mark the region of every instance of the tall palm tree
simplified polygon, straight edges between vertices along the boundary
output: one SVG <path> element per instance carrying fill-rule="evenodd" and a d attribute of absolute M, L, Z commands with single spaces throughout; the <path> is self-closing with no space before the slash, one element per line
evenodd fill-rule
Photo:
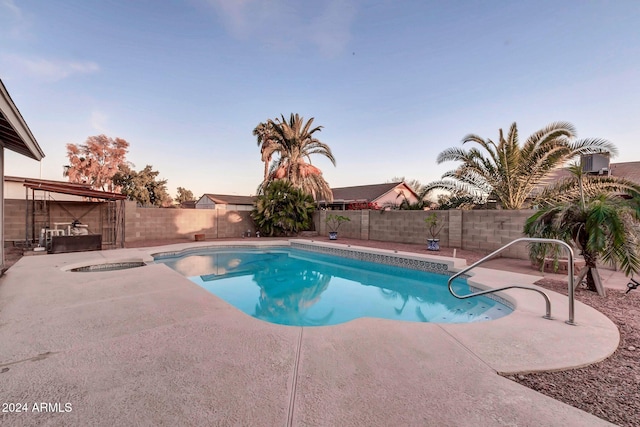
<path fill-rule="evenodd" d="M 316 199 L 333 200 L 332 193 L 328 183 L 324 180 L 321 170 L 311 164 L 310 156 L 316 154 L 325 155 L 335 166 L 336 162 L 329 146 L 316 138 L 314 134 L 321 131 L 322 126 L 312 127 L 314 117 L 305 122 L 303 117 L 292 113 L 288 121 L 283 116 L 275 121 L 269 120 L 268 124 L 273 129 L 270 148 L 272 154 L 278 152 L 279 156 L 270 168 L 266 182 L 278 179 L 289 181 L 294 187 L 302 190 L 311 195 Z"/>
<path fill-rule="evenodd" d="M 550 124 L 528 137 L 523 146 L 519 145 L 517 126 L 514 121 L 505 137 L 501 128 L 499 132 L 499 139 L 497 143 L 474 134 L 467 135 L 462 139 L 463 144 L 475 144 L 479 146 L 466 150 L 459 148 L 449 148 L 439 154 L 436 162 L 455 161 L 462 162 L 456 169 L 445 173 L 440 180 L 427 185 L 426 190 L 440 189 L 462 192 L 474 197 L 486 198 L 490 196 L 497 198 L 505 209 L 521 209 L 534 188 L 552 171 L 563 166 L 570 160 L 579 155 L 607 152 L 617 154 L 617 148 L 609 141 L 599 138 L 575 139 L 576 131 L 569 122 L 556 122 Z"/>
<path fill-rule="evenodd" d="M 573 177 L 560 182 L 546 190 L 543 197 L 538 198 L 542 208 L 527 220 L 525 224 L 524 233 L 531 237 L 541 237 L 561 239 L 577 248 L 585 261 L 585 266 L 578 275 L 577 283 L 586 276 L 587 288 L 604 296 L 604 291 L 597 268 L 598 257 L 610 264 L 620 265 L 626 275 L 640 272 L 640 186 L 629 181 L 612 177 L 584 176 L 580 167 L 576 165 L 570 168 Z M 557 259 L 559 252 L 543 244 L 534 244 L 529 247 L 532 260 L 540 262 L 549 254 Z"/>
<path fill-rule="evenodd" d="M 270 122 L 265 123 L 261 122 L 254 129 L 252 133 L 257 139 L 257 143 L 261 148 L 261 159 L 264 163 L 264 174 L 263 183 L 267 181 L 269 171 L 269 167 L 275 150 L 273 136 L 273 128 Z"/>

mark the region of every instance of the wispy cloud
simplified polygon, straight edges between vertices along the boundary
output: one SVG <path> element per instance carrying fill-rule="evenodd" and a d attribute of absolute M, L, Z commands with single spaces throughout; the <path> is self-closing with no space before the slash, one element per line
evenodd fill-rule
<path fill-rule="evenodd" d="M 17 6 L 14 0 L 0 0 L 0 37 L 7 37 L 13 40 L 28 40 L 33 38 L 34 36 L 31 32 L 31 21 L 28 16 L 21 8 Z"/>
<path fill-rule="evenodd" d="M 233 1 L 221 0 L 209 0 L 209 3 L 225 18 L 223 22 L 229 32 L 230 31 L 236 38 L 247 38 L 251 33 L 253 28 L 250 24 L 251 19 L 249 6 L 256 3 L 256 0 L 237 0 Z"/>
<path fill-rule="evenodd" d="M 206 0 L 216 11 L 228 32 L 234 37 L 241 40 L 254 39 L 275 48 L 301 48 L 302 44 L 311 43 L 325 56 L 335 56 L 344 52 L 351 38 L 351 26 L 357 11 L 353 0 L 331 0 L 324 2 L 302 3 L 291 0 L 277 0 L 266 2 L 255 0 Z"/>
<path fill-rule="evenodd" d="M 327 56 L 334 56 L 343 52 L 351 38 L 350 29 L 351 24 L 356 15 L 356 9 L 353 3 L 348 0 L 332 0 L 318 17 L 312 22 L 311 27 L 310 38 L 318 47 L 321 53 Z"/>
<path fill-rule="evenodd" d="M 22 13 L 21 9 L 17 7 L 13 0 L 0 0 L 0 6 L 5 9 L 12 13 L 15 17 L 20 18 L 22 17 Z"/>
<path fill-rule="evenodd" d="M 17 73 L 27 74 L 35 78 L 49 82 L 55 82 L 76 74 L 87 74 L 97 72 L 100 68 L 97 63 L 89 61 L 74 61 L 52 60 L 41 58 L 34 58 L 13 54 L 5 54 L 0 57 L 1 62 L 4 67 L 11 69 Z"/>
<path fill-rule="evenodd" d="M 108 117 L 105 113 L 97 110 L 91 111 L 90 122 L 93 129 L 100 133 L 104 133 L 104 134 L 108 133 L 107 127 Z"/>

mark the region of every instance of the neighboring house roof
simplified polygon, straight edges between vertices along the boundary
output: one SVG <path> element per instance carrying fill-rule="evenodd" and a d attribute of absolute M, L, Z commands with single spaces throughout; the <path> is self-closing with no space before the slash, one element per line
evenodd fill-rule
<path fill-rule="evenodd" d="M 0 140 L 4 146 L 8 149 L 38 161 L 42 159 L 45 155 L 32 134 L 24 119 L 15 105 L 1 79 L 0 80 Z"/>
<path fill-rule="evenodd" d="M 196 200 L 188 200 L 190 201 L 185 201 L 179 204 L 179 207 L 181 208 L 188 209 L 194 209 L 197 202 Z"/>
<path fill-rule="evenodd" d="M 609 176 L 613 176 L 625 179 L 640 184 L 640 161 L 633 162 L 611 163 L 610 162 L 608 170 Z M 563 168 L 554 171 L 544 180 L 547 185 L 562 179 L 571 177 L 571 173 L 567 168 Z"/>
<path fill-rule="evenodd" d="M 256 198 L 255 196 L 224 195 L 216 194 L 204 194 L 198 201 L 198 202 L 206 197 L 213 202 L 217 204 L 238 205 L 253 205 Z"/>
<path fill-rule="evenodd" d="M 403 187 L 402 190 L 407 191 L 414 195 L 417 199 L 418 196 L 410 187 L 403 182 L 392 182 L 394 183 L 389 183 L 366 185 L 336 188 L 332 188 L 334 202 L 354 202 L 359 201 L 374 202 L 400 186 Z"/>
<path fill-rule="evenodd" d="M 609 165 L 608 172 L 609 176 L 612 176 L 628 180 L 640 185 L 640 161 L 631 162 L 611 163 Z M 540 193 L 543 187 L 547 186 L 564 179 L 572 177 L 572 175 L 568 168 L 561 168 L 550 173 L 547 177 L 542 180 L 541 185 L 537 186 L 532 192 L 533 195 Z"/>
<path fill-rule="evenodd" d="M 635 183 L 640 184 L 640 161 L 636 161 L 634 162 L 611 163 L 609 168 L 611 176 L 614 176 L 626 179 Z"/>

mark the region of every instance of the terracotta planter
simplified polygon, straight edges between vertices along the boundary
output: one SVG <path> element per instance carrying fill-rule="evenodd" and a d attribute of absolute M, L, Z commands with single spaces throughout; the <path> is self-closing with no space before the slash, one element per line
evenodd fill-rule
<path fill-rule="evenodd" d="M 205 239 L 205 234 L 195 234 L 194 237 L 195 241 L 204 241 Z"/>

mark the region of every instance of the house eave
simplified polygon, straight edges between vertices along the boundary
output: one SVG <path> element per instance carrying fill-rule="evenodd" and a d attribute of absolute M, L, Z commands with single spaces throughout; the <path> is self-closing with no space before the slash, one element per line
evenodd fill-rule
<path fill-rule="evenodd" d="M 3 147 L 33 159 L 39 161 L 45 156 L 43 152 L 18 109 L 11 98 L 3 82 L 0 79 L 0 143 Z"/>

